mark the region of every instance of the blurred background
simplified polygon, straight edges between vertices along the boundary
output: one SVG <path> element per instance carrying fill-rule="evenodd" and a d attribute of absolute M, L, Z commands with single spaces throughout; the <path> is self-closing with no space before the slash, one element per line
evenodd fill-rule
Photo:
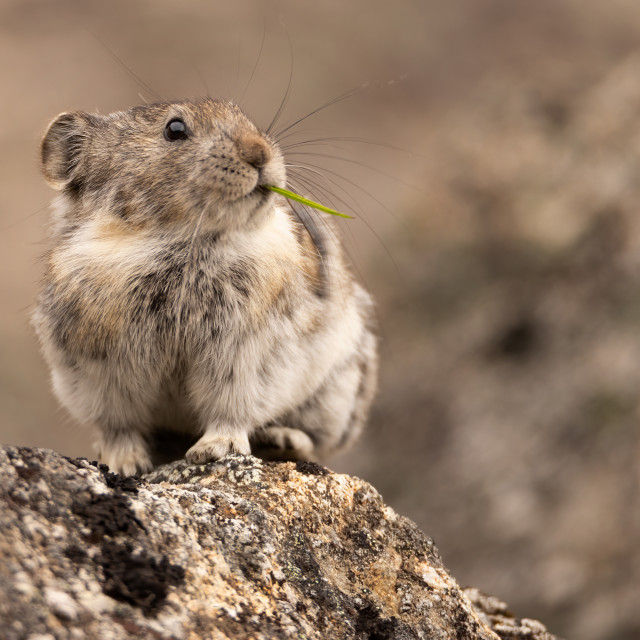
<path fill-rule="evenodd" d="M 313 195 L 358 216 L 358 221 L 340 223 L 355 267 L 377 299 L 382 339 L 381 389 L 368 432 L 352 452 L 328 461 L 329 466 L 372 481 L 388 503 L 434 538 L 446 564 L 459 581 L 505 599 L 519 616 L 538 617 L 557 635 L 585 640 L 630 640 L 640 637 L 640 403 L 640 153 L 640 6 L 633 0 L 477 0 L 402 2 L 325 0 L 321 3 L 197 0 L 90 1 L 0 0 L 0 261 L 0 442 L 53 448 L 64 454 L 93 457 L 90 433 L 73 424 L 56 405 L 29 321 L 46 248 L 47 204 L 53 194 L 38 173 L 38 141 L 49 120 L 62 110 L 112 111 L 155 99 L 211 95 L 237 99 L 261 127 L 269 124 L 284 97 L 293 67 L 290 96 L 279 121 L 284 127 L 336 96 L 368 82 L 370 87 L 300 123 L 288 142 L 335 136 L 323 145 L 302 145 L 289 161 L 321 167 L 328 188 Z"/>

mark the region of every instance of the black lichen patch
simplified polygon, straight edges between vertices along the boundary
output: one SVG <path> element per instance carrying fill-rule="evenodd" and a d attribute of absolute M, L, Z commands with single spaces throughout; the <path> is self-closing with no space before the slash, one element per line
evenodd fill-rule
<path fill-rule="evenodd" d="M 395 617 L 384 618 L 374 606 L 367 604 L 359 610 L 355 625 L 356 629 L 356 637 L 368 640 L 413 640 L 418 637 L 413 631 Z"/>
<path fill-rule="evenodd" d="M 96 461 L 91 461 L 90 464 L 98 469 L 103 476 L 108 487 L 112 489 L 134 493 L 138 493 L 138 487 L 141 482 L 138 476 L 125 476 L 112 472 L 107 465 Z M 84 460 L 82 457 L 78 460 Z"/>
<path fill-rule="evenodd" d="M 325 476 L 330 475 L 330 471 L 321 465 L 314 462 L 306 461 L 302 461 L 300 460 L 295 462 L 296 471 L 303 474 L 310 475 Z"/>
<path fill-rule="evenodd" d="M 423 558 L 431 564 L 437 567 L 443 566 L 439 553 L 433 542 L 433 540 L 424 534 L 416 525 L 405 519 L 401 519 L 390 527 L 396 530 L 396 534 L 394 535 L 396 551 L 402 555 L 406 555 L 410 557 Z"/>
<path fill-rule="evenodd" d="M 97 461 L 90 461 L 83 457 L 74 459 L 65 456 L 64 459 L 79 469 L 85 468 L 87 464 L 91 465 L 99 470 L 103 476 L 108 487 L 120 491 L 124 491 L 132 493 L 137 493 L 139 484 L 142 482 L 138 476 L 122 476 L 111 471 L 108 466 Z"/>
<path fill-rule="evenodd" d="M 368 531 L 353 526 L 345 529 L 343 534 L 345 538 L 353 542 L 356 549 L 361 551 L 370 552 L 379 552 L 380 544 L 376 542 Z"/>
<path fill-rule="evenodd" d="M 64 549 L 64 555 L 76 565 L 82 564 L 87 561 L 89 557 L 85 549 L 75 544 L 72 544 Z"/>
<path fill-rule="evenodd" d="M 81 498 L 74 500 L 71 506 L 71 510 L 75 515 L 79 516 L 90 529 L 89 541 L 98 542 L 106 535 L 122 534 L 134 537 L 142 530 L 144 530 L 144 526 L 135 515 L 130 506 L 129 499 L 120 493 L 116 493 L 93 496 L 89 499 Z"/>
<path fill-rule="evenodd" d="M 458 604 L 454 612 L 453 621 L 453 625 L 456 635 L 456 640 L 473 640 L 478 637 L 479 631 L 479 626 L 477 621 L 470 617 L 468 613 L 461 608 Z M 460 594 L 453 594 L 459 598 Z"/>
<path fill-rule="evenodd" d="M 165 554 L 159 560 L 143 550 L 134 553 L 132 544 L 128 542 L 124 544 L 106 540 L 102 544 L 98 562 L 102 568 L 104 577 L 103 590 L 106 595 L 140 608 L 145 615 L 151 615 L 165 602 L 169 587 L 183 585 L 185 574 L 184 567 L 170 563 Z"/>
<path fill-rule="evenodd" d="M 132 476 L 127 477 L 112 473 L 106 465 L 91 463 L 101 472 L 111 492 L 88 497 L 84 494 L 72 501 L 71 510 L 89 530 L 86 541 L 90 543 L 100 543 L 100 553 L 94 562 L 102 569 L 102 586 L 104 594 L 140 608 L 146 616 L 154 613 L 165 601 L 169 587 L 181 584 L 184 580 L 185 571 L 181 566 L 170 563 L 166 555 L 154 556 L 143 549 L 147 534 L 144 525 L 136 516 L 131 507 L 130 499 L 124 492 L 137 493 L 140 480 Z M 65 554 L 75 565 L 91 561 L 88 553 L 79 545 L 71 545 L 65 549 Z M 142 542 L 143 550 L 134 552 L 132 538 Z M 125 543 L 114 541 L 115 536 L 129 538 Z M 77 461 L 75 466 L 84 466 L 81 461 Z"/>
<path fill-rule="evenodd" d="M 293 530 L 289 540 L 283 543 L 284 557 L 280 558 L 280 563 L 289 582 L 303 595 L 302 600 L 312 601 L 319 606 L 322 610 L 344 616 L 344 612 L 352 608 L 349 597 L 326 578 L 309 542 L 303 532 Z"/>
<path fill-rule="evenodd" d="M 106 465 L 99 465 L 100 470 L 103 474 L 107 486 L 114 490 L 137 494 L 140 481 L 136 476 L 122 476 L 116 473 L 111 472 Z M 105 466 L 105 470 L 101 468 Z"/>

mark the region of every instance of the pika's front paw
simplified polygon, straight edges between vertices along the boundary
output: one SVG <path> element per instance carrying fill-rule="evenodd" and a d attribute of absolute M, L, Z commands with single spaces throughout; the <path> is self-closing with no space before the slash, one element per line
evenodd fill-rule
<path fill-rule="evenodd" d="M 187 452 L 185 456 L 186 460 L 192 464 L 201 464 L 221 458 L 230 453 L 237 453 L 249 455 L 251 451 L 248 438 L 246 434 L 239 434 L 231 436 L 205 433 Z"/>
<path fill-rule="evenodd" d="M 98 453 L 100 460 L 108 466 L 111 471 L 124 475 L 133 475 L 137 473 L 143 473 L 151 470 L 153 466 L 147 447 L 142 437 L 137 434 L 127 434 L 127 437 L 123 436 L 116 438 L 111 437 L 102 441 L 98 445 Z"/>

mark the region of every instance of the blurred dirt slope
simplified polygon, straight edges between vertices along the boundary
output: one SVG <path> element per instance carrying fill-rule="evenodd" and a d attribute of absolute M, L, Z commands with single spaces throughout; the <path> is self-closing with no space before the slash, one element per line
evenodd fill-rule
<path fill-rule="evenodd" d="M 265 13 L 284 17 L 293 42 L 295 81 L 283 122 L 368 79 L 390 79 L 409 73 L 407 80 L 382 90 L 372 90 L 300 125 L 300 140 L 321 134 L 379 139 L 417 154 L 339 143 L 307 152 L 343 154 L 373 167 L 303 155 L 358 183 L 392 210 L 398 221 L 356 187 L 342 183 L 395 261 L 397 269 L 365 223 L 344 228 L 354 260 L 379 302 L 384 344 L 381 394 L 369 430 L 357 451 L 333 462 L 333 467 L 362 475 L 395 507 L 433 535 L 449 568 L 464 583 L 478 586 L 509 601 L 517 611 L 545 622 L 551 631 L 567 638 L 624 640 L 640 637 L 640 7 L 630 0 L 464 0 L 457 3 L 328 2 L 313 7 L 274 1 Z M 43 208 L 51 195 L 37 173 L 37 140 L 47 121 L 59 111 L 77 108 L 104 112 L 148 99 L 151 93 L 129 77 L 96 38 L 100 39 L 161 96 L 215 94 L 240 98 L 250 113 L 266 126 L 281 100 L 289 73 L 289 45 L 275 19 L 265 18 L 264 2 L 0 2 L 0 439 L 13 444 L 47 446 L 66 454 L 91 456 L 90 436 L 72 427 L 55 408 L 27 321 L 45 245 Z M 253 80 L 244 92 L 267 24 L 265 47 Z M 417 190 L 385 177 L 389 173 L 417 186 Z"/>

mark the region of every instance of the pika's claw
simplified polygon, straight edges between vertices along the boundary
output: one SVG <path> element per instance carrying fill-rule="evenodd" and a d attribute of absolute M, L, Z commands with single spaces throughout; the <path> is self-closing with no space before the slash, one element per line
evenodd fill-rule
<path fill-rule="evenodd" d="M 251 451 L 248 438 L 246 434 L 228 435 L 209 434 L 205 433 L 187 452 L 185 456 L 186 460 L 192 464 L 201 464 L 221 458 L 230 453 L 237 453 L 249 455 Z"/>

